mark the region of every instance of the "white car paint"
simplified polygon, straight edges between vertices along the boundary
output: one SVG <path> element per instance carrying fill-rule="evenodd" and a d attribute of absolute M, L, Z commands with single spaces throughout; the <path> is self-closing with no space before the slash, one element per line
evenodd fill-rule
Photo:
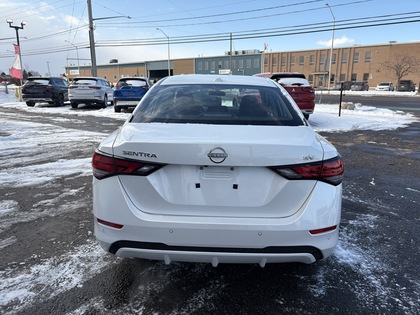
<path fill-rule="evenodd" d="M 104 249 L 122 257 L 134 257 L 163 260 L 167 263 L 174 261 L 207 262 L 216 266 L 220 263 L 257 263 L 263 266 L 267 263 L 288 262 L 312 263 L 330 255 L 337 244 L 341 210 L 342 181 L 332 184 L 316 178 L 296 180 L 282 176 L 273 170 L 273 166 L 304 165 L 318 163 L 338 157 L 336 149 L 305 122 L 300 111 L 282 87 L 264 78 L 233 76 L 187 76 L 169 77 L 150 90 L 181 85 L 213 85 L 215 90 L 231 84 L 246 86 L 248 92 L 255 87 L 267 88 L 272 92 L 283 94 L 289 109 L 293 111 L 298 125 L 258 125 L 258 121 L 248 124 L 145 122 L 131 122 L 132 118 L 100 144 L 94 156 L 94 175 L 93 185 L 95 228 L 95 236 Z M 160 167 L 147 176 L 119 174 L 108 176 L 100 164 L 108 161 L 112 164 L 115 158 L 125 161 L 143 161 L 147 164 L 139 169 L 147 170 L 158 162 Z M 143 100 L 131 117 L 142 115 L 142 104 L 147 108 L 149 100 Z M 150 93 L 145 98 L 162 97 L 163 93 L 159 89 L 156 94 Z"/>

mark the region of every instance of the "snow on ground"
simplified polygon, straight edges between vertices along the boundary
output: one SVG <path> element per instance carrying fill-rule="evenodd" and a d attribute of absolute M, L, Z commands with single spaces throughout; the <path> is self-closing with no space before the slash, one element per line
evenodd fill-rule
<path fill-rule="evenodd" d="M 16 113 L 5 113 L 0 119 L 0 157 L 3 167 L 0 171 L 0 186 L 20 187 L 33 184 L 42 185 L 54 178 L 69 176 L 88 176 L 90 172 L 89 156 L 74 160 L 65 160 L 59 153 L 55 162 L 45 163 L 44 146 L 58 147 L 64 143 L 68 146 L 78 146 L 82 142 L 92 145 L 99 142 L 107 134 L 66 129 L 51 125 L 32 122 L 16 121 L 7 117 L 16 117 Z M 40 294 L 46 299 L 79 285 L 112 264 L 96 243 L 88 242 L 86 245 L 62 256 L 52 258 L 31 266 L 17 274 L 13 267 L 0 272 L 1 279 L 0 286 L 1 293 L 0 308 L 19 300 L 19 305 L 14 308 L 16 312 L 31 304 L 36 295 Z M 326 132 L 361 130 L 380 130 L 404 127 L 418 119 L 411 114 L 355 104 L 354 109 L 342 109 L 340 118 L 338 104 L 334 105 L 317 104 L 315 113 L 308 120 L 315 130 Z M 321 268 L 317 274 L 319 284 L 315 287 L 308 287 L 315 297 L 325 294 L 324 289 L 331 285 L 329 278 L 337 275 L 331 274 L 330 269 L 333 260 L 344 266 L 348 265 L 363 274 L 367 283 L 361 293 L 369 296 L 380 293 L 385 296 L 389 293 L 376 274 L 386 268 L 379 264 L 372 264 L 374 257 L 364 255 L 353 245 L 355 236 L 345 230 L 333 258 L 325 268 Z M 47 113 L 67 115 L 70 122 L 78 123 L 77 117 L 86 115 L 111 118 L 124 121 L 129 117 L 130 113 L 115 113 L 112 106 L 104 109 L 73 109 L 68 105 L 62 107 L 40 104 L 30 108 L 23 102 L 18 102 L 13 92 L 7 94 L 0 90 L 0 107 L 13 108 L 16 112 L 24 111 L 42 114 Z M 0 220 L 17 211 L 18 203 L 4 195 L 0 201 Z M 19 161 L 18 156 L 12 160 L 6 159 L 9 154 L 20 154 L 23 159 L 28 159 L 28 152 L 34 152 L 31 157 L 30 166 L 18 167 Z M 0 250 L 18 241 L 13 235 L 0 241 Z M 3 220 L 0 230 L 8 228 L 13 222 L 9 220 Z M 42 200 L 38 206 L 42 207 L 42 203 L 57 203 L 56 199 Z M 374 287 L 381 292 L 368 293 Z M 368 222 L 374 223 L 375 219 L 373 216 Z M 213 293 L 210 287 L 205 294 Z M 366 218 L 361 218 L 361 222 L 367 222 Z M 32 143 L 35 136 L 38 143 Z M 58 116 L 57 120 L 67 120 Z M 357 291 L 362 286 L 356 285 Z M 44 288 L 39 292 L 39 287 Z M 29 220 L 35 219 L 29 216 Z M 14 152 L 18 147 L 19 151 Z"/>
<path fill-rule="evenodd" d="M 395 111 L 368 106 L 364 106 L 361 104 L 354 104 L 355 109 L 341 109 L 341 114 L 339 117 L 339 104 L 327 105 L 321 103 L 315 105 L 315 113 L 311 115 L 309 121 L 315 130 L 327 132 L 357 130 L 376 130 L 395 129 L 400 127 L 404 127 L 413 122 L 419 120 L 411 114 L 399 111 Z M 128 117 L 130 113 L 114 113 L 112 105 L 104 109 L 92 110 L 73 109 L 68 105 L 63 107 L 55 107 L 51 105 L 42 104 L 38 104 L 34 107 L 29 107 L 23 102 L 18 102 L 11 89 L 8 95 L 0 90 L 0 106 L 16 108 L 18 110 L 39 113 L 58 113 L 63 115 L 76 116 L 82 116 L 86 115 L 91 116 L 108 117 L 125 121 Z M 388 95 L 397 96 L 402 95 L 415 97 L 416 92 L 392 92 L 364 91 L 362 95 Z M 360 95 L 360 92 L 352 91 L 345 91 L 346 95 Z M 317 94 L 327 93 L 334 94 L 339 94 L 339 91 L 322 92 L 317 92 Z"/>

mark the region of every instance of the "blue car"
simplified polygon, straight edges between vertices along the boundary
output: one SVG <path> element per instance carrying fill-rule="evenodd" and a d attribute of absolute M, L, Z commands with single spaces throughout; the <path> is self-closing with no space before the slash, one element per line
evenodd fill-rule
<path fill-rule="evenodd" d="M 122 109 L 135 108 L 139 102 L 147 92 L 151 85 L 149 79 L 144 77 L 125 77 L 120 79 L 117 83 L 116 88 L 113 93 L 114 99 L 114 111 L 120 113 Z"/>

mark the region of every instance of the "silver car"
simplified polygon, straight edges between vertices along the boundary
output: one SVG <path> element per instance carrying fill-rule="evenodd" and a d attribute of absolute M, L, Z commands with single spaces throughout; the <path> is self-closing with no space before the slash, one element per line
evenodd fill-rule
<path fill-rule="evenodd" d="M 113 105 L 113 89 L 111 85 L 107 80 L 103 78 L 93 77 L 75 77 L 68 88 L 68 97 L 71 103 L 71 108 L 77 108 L 79 104 L 83 104 L 90 105 L 94 104 L 104 108 L 108 105 L 108 101 Z"/>

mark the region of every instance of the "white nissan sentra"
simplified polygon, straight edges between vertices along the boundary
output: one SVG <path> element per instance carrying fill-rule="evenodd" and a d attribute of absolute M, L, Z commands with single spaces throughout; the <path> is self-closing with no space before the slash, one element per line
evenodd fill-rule
<path fill-rule="evenodd" d="M 93 206 L 96 238 L 106 251 L 121 257 L 132 257 L 165 261 L 206 262 L 216 266 L 220 263 L 257 263 L 264 267 L 266 263 L 295 262 L 312 263 L 331 255 L 338 241 L 342 196 L 343 160 L 335 148 L 312 129 L 286 90 L 272 80 L 259 77 L 211 75 L 183 75 L 164 78 L 152 87 L 123 126 L 108 137 L 98 146 L 93 157 Z"/>

